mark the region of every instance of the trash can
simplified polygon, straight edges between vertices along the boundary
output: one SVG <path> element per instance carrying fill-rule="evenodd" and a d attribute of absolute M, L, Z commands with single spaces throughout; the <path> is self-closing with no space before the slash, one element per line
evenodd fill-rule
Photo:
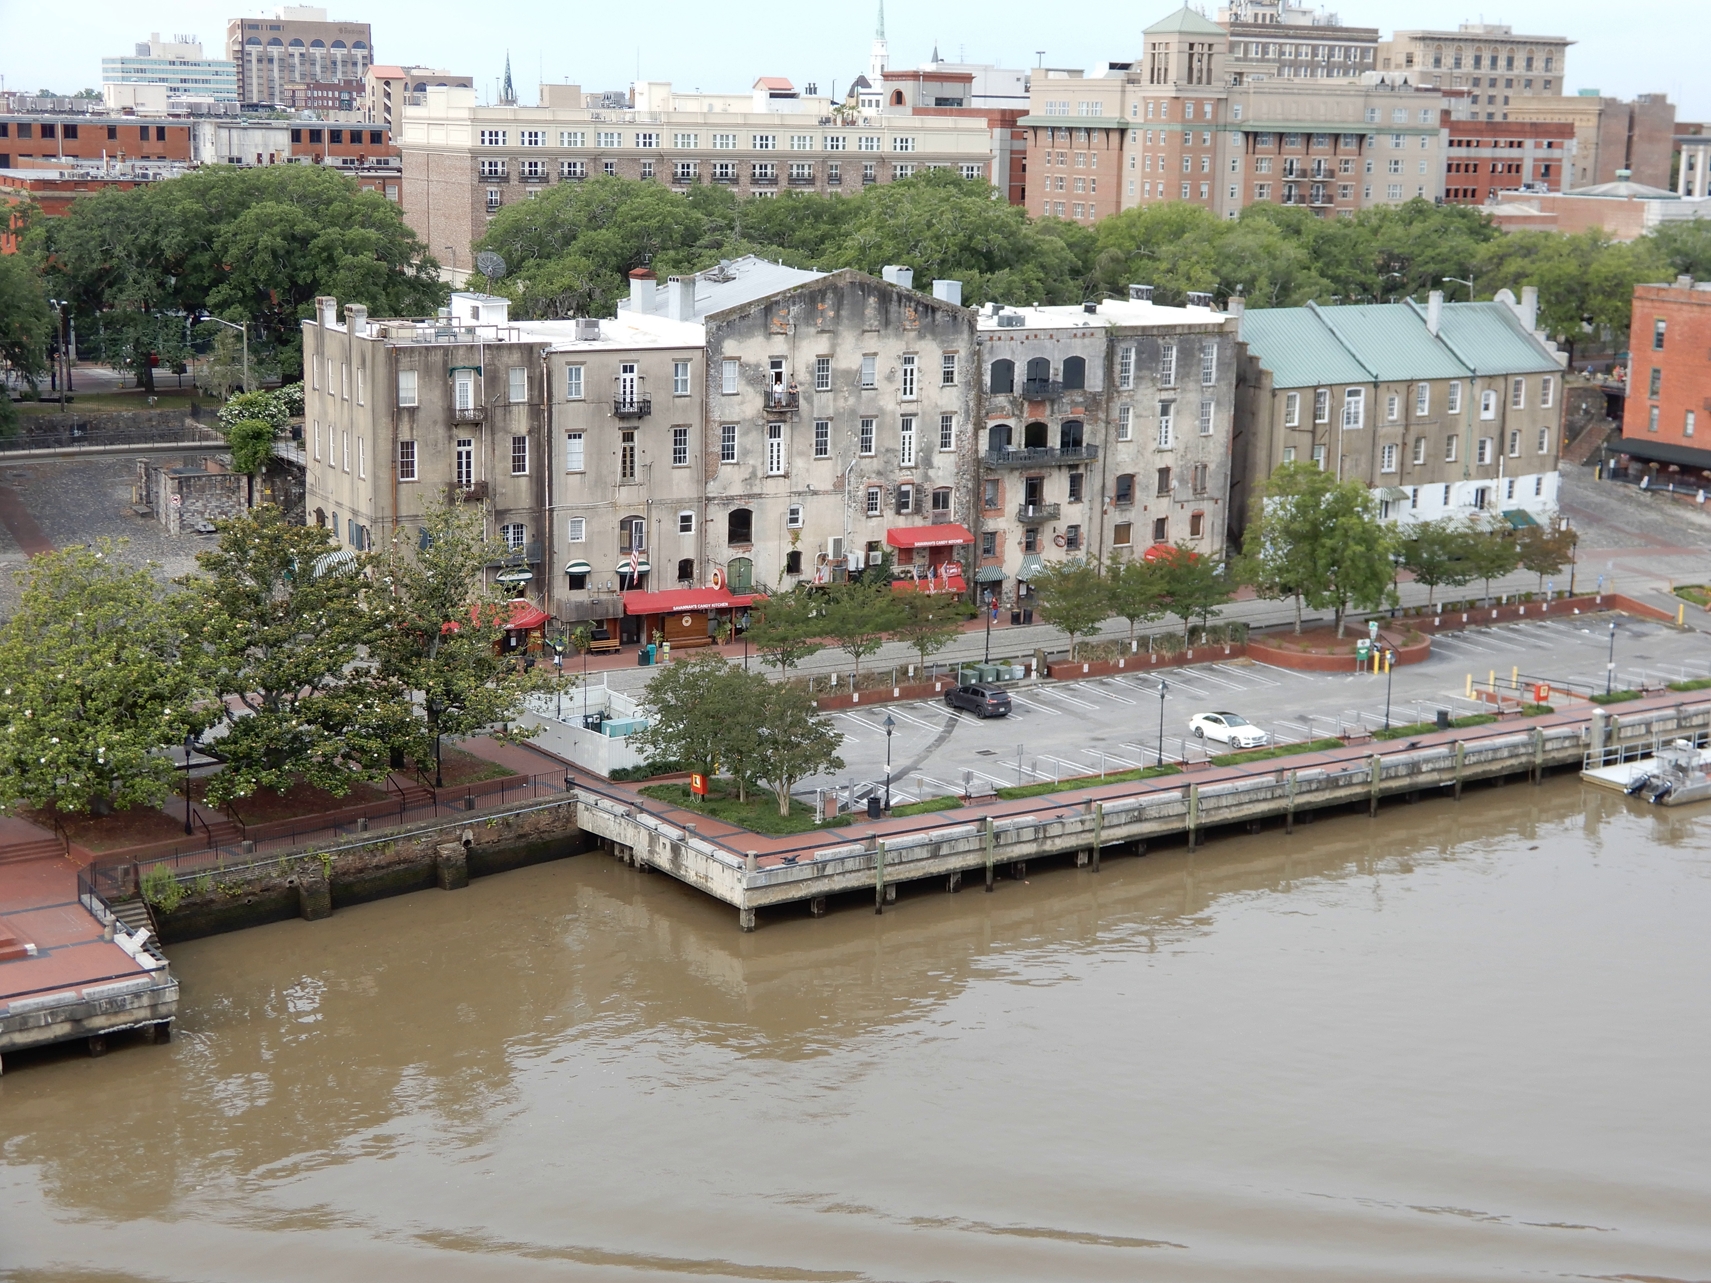
<path fill-rule="evenodd" d="M 1020 625 L 1022 621 L 1022 612 L 1018 609 L 1012 609 L 1010 613 L 1010 623 L 1013 625 Z"/>
<path fill-rule="evenodd" d="M 1021 622 L 1025 625 L 1029 625 L 1033 623 L 1033 618 L 1034 612 L 1032 608 L 1024 608 L 1021 613 Z"/>
<path fill-rule="evenodd" d="M 874 820 L 882 818 L 881 798 L 876 795 L 870 795 L 867 800 L 867 818 Z"/>
<path fill-rule="evenodd" d="M 1436 728 L 1441 731 L 1450 729 L 1450 723 L 1451 719 L 1449 710 L 1440 708 L 1436 710 Z"/>

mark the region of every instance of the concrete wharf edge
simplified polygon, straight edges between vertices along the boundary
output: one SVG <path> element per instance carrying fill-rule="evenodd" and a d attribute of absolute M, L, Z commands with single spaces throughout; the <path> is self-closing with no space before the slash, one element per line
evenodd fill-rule
<path fill-rule="evenodd" d="M 1701 739 L 1711 732 L 1711 697 L 1668 694 L 1631 702 L 1386 742 L 1109 785 L 1090 779 L 1086 787 L 1019 800 L 982 801 L 909 819 L 868 822 L 784 838 L 768 837 L 616 787 L 577 784 L 577 826 L 628 863 L 659 870 L 738 909 L 741 929 L 754 930 L 757 909 L 807 900 L 818 916 L 829 895 L 872 889 L 877 912 L 894 897 L 897 883 L 944 876 L 953 890 L 960 876 L 978 870 L 990 886 L 993 868 L 1069 854 L 1097 868 L 1100 850 L 1186 833 L 1191 848 L 1207 828 L 1283 818 L 1289 828 L 1302 813 L 1366 802 L 1374 816 L 1383 798 L 1449 788 L 1458 799 L 1463 784 L 1525 774 L 1538 783 L 1545 771 L 1584 764 L 1588 752 L 1638 752 L 1657 739 Z"/>

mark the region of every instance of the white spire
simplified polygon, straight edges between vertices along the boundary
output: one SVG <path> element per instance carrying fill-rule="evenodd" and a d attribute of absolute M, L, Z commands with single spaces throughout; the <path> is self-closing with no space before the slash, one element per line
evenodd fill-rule
<path fill-rule="evenodd" d="M 883 0 L 879 0 L 878 19 L 875 36 L 871 49 L 869 79 L 876 90 L 880 87 L 883 73 L 889 66 L 888 44 L 885 36 Z"/>

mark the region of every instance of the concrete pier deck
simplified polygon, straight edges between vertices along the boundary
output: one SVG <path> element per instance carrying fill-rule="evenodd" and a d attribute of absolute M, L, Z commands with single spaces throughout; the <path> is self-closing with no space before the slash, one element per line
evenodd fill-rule
<path fill-rule="evenodd" d="M 806 900 L 817 916 L 830 895 L 871 891 L 877 911 L 895 897 L 897 883 L 939 877 L 954 891 L 966 876 L 980 876 L 989 887 L 997 868 L 1065 855 L 1097 867 L 1101 851 L 1184 834 L 1191 846 L 1213 827 L 1282 820 L 1287 831 L 1306 812 L 1364 804 L 1376 815 L 1382 800 L 1437 789 L 1459 794 L 1465 784 L 1524 774 L 1536 782 L 1547 770 L 1590 768 L 1648 753 L 1654 742 L 1685 738 L 1704 745 L 1711 736 L 1711 695 L 1668 693 L 1637 701 L 1498 723 L 1221 768 L 1211 766 L 1140 782 L 1101 785 L 1095 777 L 1084 786 L 1018 800 L 987 799 L 927 815 L 860 823 L 791 837 L 768 837 L 647 798 L 633 787 L 578 784 L 578 825 L 623 860 L 666 873 L 737 908 L 741 929 L 754 930 L 759 910 Z"/>

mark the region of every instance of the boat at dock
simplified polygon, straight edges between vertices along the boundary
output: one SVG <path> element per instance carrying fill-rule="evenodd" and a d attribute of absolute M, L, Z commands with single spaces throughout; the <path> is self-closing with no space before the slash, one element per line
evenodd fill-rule
<path fill-rule="evenodd" d="M 1676 806 L 1711 800 L 1711 749 L 1697 747 L 1687 739 L 1675 739 L 1667 745 L 1659 745 L 1651 756 L 1583 770 L 1582 779 L 1588 783 L 1615 790 L 1657 805 Z"/>

